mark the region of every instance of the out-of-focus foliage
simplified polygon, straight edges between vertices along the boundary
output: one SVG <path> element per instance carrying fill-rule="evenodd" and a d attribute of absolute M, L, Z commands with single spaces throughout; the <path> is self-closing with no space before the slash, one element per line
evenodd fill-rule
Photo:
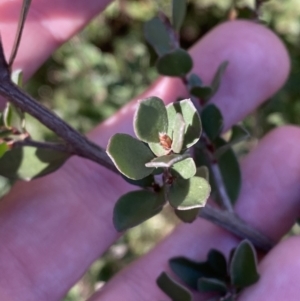
<path fill-rule="evenodd" d="M 112 114 L 119 108 L 147 87 L 157 76 L 154 66 L 156 55 L 143 38 L 143 23 L 156 15 L 158 8 L 170 16 L 171 10 L 170 0 L 121 0 L 110 5 L 103 14 L 96 18 L 80 33 L 54 53 L 26 85 L 27 91 L 53 110 L 65 120 L 80 131 L 85 132 Z M 300 4 L 299 0 L 271 0 L 262 7 L 262 17 L 270 27 L 280 36 L 286 44 L 292 59 L 292 72 L 287 84 L 277 95 L 246 119 L 245 124 L 252 137 L 260 137 L 274 127 L 288 123 L 300 124 Z M 78 284 L 70 292 L 64 301 L 80 301 L 84 299 L 130 261 L 147 251 L 165 234 L 171 230 L 173 224 L 163 214 L 155 217 L 142 225 L 131 230 L 100 259 L 96 262 Z M 227 19 L 233 0 L 190 0 L 181 32 L 181 46 L 186 49 L 217 24 Z M 40 126 L 32 118 L 28 118 L 27 129 L 38 140 L 52 137 L 51 132 Z M 0 195 L 8 190 L 10 183 L 0 177 Z M 254 0 L 235 0 L 239 7 L 254 5 Z M 255 139 L 241 150 L 247 149 Z"/>

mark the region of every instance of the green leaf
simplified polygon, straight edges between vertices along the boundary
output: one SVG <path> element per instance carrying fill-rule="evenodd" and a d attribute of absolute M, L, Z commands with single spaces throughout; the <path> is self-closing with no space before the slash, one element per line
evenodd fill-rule
<path fill-rule="evenodd" d="M 164 156 L 170 153 L 170 150 L 166 149 L 159 143 L 148 143 L 148 145 L 152 152 L 158 157 Z"/>
<path fill-rule="evenodd" d="M 199 98 L 204 100 L 206 102 L 209 97 L 211 96 L 212 92 L 212 91 L 211 87 L 207 86 L 200 86 L 202 87 L 197 86 L 192 88 L 191 87 L 190 92 L 191 94 Z"/>
<path fill-rule="evenodd" d="M 151 174 L 148 176 L 142 179 L 138 180 L 133 180 L 128 178 L 122 174 L 121 175 L 125 181 L 132 185 L 133 185 L 146 188 L 147 187 L 152 187 L 152 185 L 155 181 L 154 176 Z"/>
<path fill-rule="evenodd" d="M 212 141 L 216 139 L 220 134 L 222 130 L 223 126 L 223 118 L 221 113 L 219 109 L 213 104 L 208 104 L 203 110 L 201 114 L 201 119 L 204 132 L 207 134 L 208 138 Z"/>
<path fill-rule="evenodd" d="M 241 185 L 241 173 L 238 161 L 234 152 L 231 147 L 219 157 L 218 162 L 219 167 L 223 180 L 227 193 L 233 205 L 238 197 L 240 191 Z M 221 138 L 215 139 L 215 144 L 216 148 L 218 148 L 225 145 L 227 143 Z"/>
<path fill-rule="evenodd" d="M 3 143 L 0 143 L 0 159 L 5 153 L 5 152 L 9 150 L 8 146 L 5 142 L 1 142 Z"/>
<path fill-rule="evenodd" d="M 25 128 L 25 119 L 23 111 L 22 111 L 11 103 L 7 102 L 6 107 L 4 110 L 3 114 L 3 118 L 4 124 L 8 129 L 14 129 L 18 130 L 19 133 L 23 133 Z"/>
<path fill-rule="evenodd" d="M 178 31 L 179 31 L 181 27 L 185 17 L 186 13 L 186 0 L 173 0 L 172 3 L 172 24 L 175 30 Z"/>
<path fill-rule="evenodd" d="M 159 56 L 161 56 L 169 52 L 173 49 L 172 42 L 168 33 L 168 31 L 165 25 L 158 17 L 155 17 L 144 24 L 144 35 L 147 41 L 155 50 Z"/>
<path fill-rule="evenodd" d="M 234 144 L 244 140 L 250 137 L 250 135 L 248 131 L 242 126 L 238 125 L 234 125 L 231 130 L 232 131 L 230 140 L 228 141 L 233 144 Z"/>
<path fill-rule="evenodd" d="M 139 101 L 139 104 L 134 116 L 134 130 L 137 137 L 141 140 L 148 143 L 153 142 L 159 143 L 159 133 L 166 133 L 168 129 L 168 121 L 167 112 L 164 103 L 160 98 L 156 97 L 151 97 Z"/>
<path fill-rule="evenodd" d="M 211 267 L 214 272 L 215 277 L 216 277 L 220 279 L 225 279 L 227 276 L 227 264 L 225 256 L 219 251 L 214 249 L 211 249 L 208 254 L 208 258 L 207 260 L 209 263 Z"/>
<path fill-rule="evenodd" d="M 26 146 L 24 147 L 17 147 L 5 152 L 5 154 L 1 157 L 0 162 L 0 175 L 6 177 L 10 179 L 15 179 L 30 180 L 35 178 L 40 177 L 55 171 L 64 164 L 64 163 L 70 156 L 69 154 L 48 149 Z"/>
<path fill-rule="evenodd" d="M 188 85 L 189 89 L 193 88 L 194 87 L 199 87 L 203 86 L 203 82 L 199 76 L 197 74 L 193 73 L 189 75 L 188 80 Z"/>
<path fill-rule="evenodd" d="M 231 136 L 231 137 L 228 143 L 221 147 L 217 149 L 217 150 L 215 153 L 215 157 L 218 158 L 227 150 L 237 143 L 238 143 L 250 137 L 249 132 L 243 127 L 239 125 L 234 125 L 231 130 L 232 131 Z"/>
<path fill-rule="evenodd" d="M 182 210 L 186 210 L 205 206 L 205 205 L 210 193 L 210 186 L 208 182 L 203 178 L 196 177 L 192 177 L 191 179 L 185 180 L 177 178 L 173 183 L 169 190 L 168 197 L 171 206 L 177 209 Z"/>
<path fill-rule="evenodd" d="M 226 293 L 228 289 L 225 283 L 218 279 L 201 277 L 198 281 L 198 290 L 201 292 L 216 292 L 222 294 L 226 294 Z"/>
<path fill-rule="evenodd" d="M 191 70 L 193 66 L 193 62 L 192 59 L 188 53 L 188 52 L 182 49 L 178 48 L 171 51 L 165 54 L 159 58 L 156 64 L 157 69 L 159 73 L 159 74 L 167 76 L 180 77 L 185 75 Z"/>
<path fill-rule="evenodd" d="M 162 273 L 161 273 L 157 280 L 157 284 L 164 293 L 170 297 L 172 301 L 192 301 L 192 296 L 190 292 L 184 287 L 173 279 L 167 274 L 164 272 Z"/>
<path fill-rule="evenodd" d="M 113 217 L 113 222 L 116 230 L 120 232 L 136 226 L 157 214 L 161 211 L 164 203 L 164 200 L 159 195 L 149 191 L 145 190 L 139 190 L 130 192 L 120 197 L 116 204 L 114 208 Z"/>
<path fill-rule="evenodd" d="M 195 74 L 191 74 L 189 78 L 188 79 L 188 85 L 190 93 L 198 98 L 202 99 L 205 103 L 207 101 L 212 93 L 212 88 L 209 86 L 205 86 L 200 78 Z"/>
<path fill-rule="evenodd" d="M 23 85 L 23 71 L 20 69 L 16 69 L 18 70 L 13 71 L 11 75 L 11 79 L 17 86 L 22 87 Z"/>
<path fill-rule="evenodd" d="M 216 72 L 212 81 L 211 86 L 212 90 L 212 94 L 209 96 L 211 97 L 218 91 L 221 81 L 223 75 L 229 63 L 228 61 L 225 61 L 221 63 Z"/>
<path fill-rule="evenodd" d="M 178 218 L 182 221 L 186 223 L 191 223 L 196 220 L 198 216 L 201 209 L 202 208 L 193 208 L 195 209 L 185 210 L 179 210 L 175 209 L 175 213 Z"/>
<path fill-rule="evenodd" d="M 186 179 L 188 179 L 192 177 L 196 174 L 196 166 L 194 160 L 191 158 L 187 158 L 183 160 L 174 164 L 171 169 L 172 174 L 173 173 L 175 172 L 175 175 L 178 176 L 178 174 L 181 178 Z"/>
<path fill-rule="evenodd" d="M 204 262 L 196 262 L 184 257 L 176 257 L 169 260 L 169 264 L 172 271 L 187 285 L 195 289 L 197 289 L 197 283 L 199 278 L 204 277 L 214 277 L 214 272 L 211 267 L 208 261 Z M 187 212 L 189 211 L 185 211 L 183 212 Z"/>
<path fill-rule="evenodd" d="M 189 148 L 195 144 L 199 140 L 202 130 L 200 117 L 195 107 L 190 99 L 186 99 L 179 102 L 169 104 L 166 108 L 167 110 L 169 127 L 168 128 L 168 134 L 171 138 L 173 136 L 173 132 L 176 127 L 176 116 L 178 112 L 182 115 L 185 122 L 185 132 L 184 136 L 183 149 Z"/>
<path fill-rule="evenodd" d="M 11 180 L 5 177 L 0 176 L 0 199 L 4 197 L 11 189 L 14 183 L 14 180 Z"/>
<path fill-rule="evenodd" d="M 161 167 L 169 168 L 175 164 L 188 158 L 190 155 L 186 153 L 187 154 L 172 154 L 159 157 L 153 159 L 152 161 L 145 164 L 146 167 L 158 168 Z"/>
<path fill-rule="evenodd" d="M 235 251 L 230 264 L 230 271 L 231 281 L 233 285 L 240 289 L 244 288 L 253 284 L 258 281 L 259 275 L 256 268 L 257 264 L 256 254 L 254 248 L 250 242 L 244 239 L 238 246 Z"/>
<path fill-rule="evenodd" d="M 195 176 L 196 175 L 197 177 L 201 177 L 205 179 L 209 182 L 209 169 L 205 166 L 201 166 L 197 168 Z"/>
<path fill-rule="evenodd" d="M 173 130 L 173 134 L 172 151 L 176 153 L 180 153 L 182 149 L 184 140 L 185 128 L 185 122 L 182 115 L 179 113 L 177 113 L 175 119 L 174 127 Z"/>
<path fill-rule="evenodd" d="M 148 168 L 144 165 L 155 157 L 146 145 L 140 141 L 126 134 L 117 134 L 110 138 L 107 148 L 107 152 L 109 156 L 112 160 L 119 171 L 127 177 L 134 180 L 138 180 L 143 178 L 151 174 L 154 169 L 152 168 Z"/>

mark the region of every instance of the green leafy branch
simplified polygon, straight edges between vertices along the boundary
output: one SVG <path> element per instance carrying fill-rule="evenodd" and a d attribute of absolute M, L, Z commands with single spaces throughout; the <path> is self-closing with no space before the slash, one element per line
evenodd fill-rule
<path fill-rule="evenodd" d="M 140 101 L 134 117 L 134 131 L 139 140 L 125 134 L 115 134 L 108 143 L 107 152 L 120 172 L 127 177 L 133 180 L 140 180 L 146 177 L 151 177 L 150 185 L 155 188 L 154 191 L 134 191 L 126 194 L 119 199 L 114 210 L 114 223 L 117 230 L 123 231 L 140 223 L 158 213 L 167 202 L 178 211 L 193 210 L 197 215 L 200 207 L 204 206 L 210 193 L 210 186 L 200 166 L 197 174 L 196 165 L 189 152 L 189 148 L 196 144 L 201 134 L 201 124 L 200 117 L 192 102 L 188 99 L 165 106 L 162 100 L 156 97 L 152 97 Z M 154 176 L 158 177 L 161 173 L 162 185 L 157 184 Z"/>
<path fill-rule="evenodd" d="M 175 31 L 170 34 L 171 29 L 169 20 L 164 16 L 151 19 L 145 25 L 145 37 L 157 53 L 159 57 L 156 64 L 159 73 L 163 75 L 178 77 L 186 84 L 194 103 L 190 99 L 171 104 L 165 107 L 161 99 L 154 97 L 141 100 L 134 117 L 134 131 L 139 140 L 124 134 L 117 134 L 112 137 L 108 145 L 107 152 L 118 169 L 126 177 L 131 179 L 130 183 L 146 188 L 147 192 L 142 194 L 141 191 L 130 192 L 119 199 L 114 210 L 114 222 L 117 230 L 122 231 L 134 226 L 153 216 L 160 211 L 165 204 L 169 203 L 175 210 L 176 215 L 184 222 L 193 222 L 199 215 L 212 220 L 211 213 L 213 209 L 205 205 L 210 190 L 206 184 L 210 182 L 213 192 L 217 193 L 217 198 L 226 210 L 217 211 L 220 216 L 213 221 L 241 237 L 248 238 L 261 248 L 267 249 L 274 244 L 256 230 L 252 229 L 233 213 L 232 205 L 239 195 L 241 180 L 239 164 L 232 148 L 234 144 L 248 137 L 248 133 L 240 126 L 233 126 L 230 141 L 225 141 L 221 136 L 223 128 L 223 117 L 219 109 L 208 101 L 215 95 L 220 85 L 221 78 L 226 69 L 228 62 L 221 63 L 210 85 L 204 85 L 201 79 L 195 74 L 187 75 L 191 70 L 193 63 L 192 59 L 188 53 L 179 47 L 179 41 L 174 41 Z M 183 10 L 177 9 L 182 6 L 182 1 L 173 1 L 173 14 L 181 14 Z M 162 174 L 162 185 L 155 182 L 158 174 Z M 224 216 L 229 216 L 234 222 L 234 228 L 228 219 L 224 220 Z M 198 111 L 201 112 L 202 126 L 200 120 Z M 148 181 L 139 181 L 146 176 Z M 173 21 L 181 18 L 173 16 Z"/>
<path fill-rule="evenodd" d="M 166 202 L 174 207 L 176 215 L 185 222 L 192 222 L 199 215 L 227 229 L 242 238 L 246 237 L 261 249 L 268 250 L 274 243 L 241 220 L 232 212 L 204 206 L 210 191 L 209 182 L 214 192 L 219 183 L 211 175 L 217 172 L 211 166 L 211 161 L 218 166 L 225 188 L 218 193 L 222 196 L 225 191 L 231 201 L 237 198 L 239 185 L 231 186 L 232 178 L 225 176 L 230 171 L 236 177 L 235 182 L 240 181 L 238 165 L 231 145 L 241 138 L 241 128 L 233 128 L 231 141 L 225 142 L 220 136 L 223 122 L 221 116 L 218 122 L 214 122 L 212 129 L 209 123 L 211 116 L 214 120 L 219 111 L 207 102 L 216 92 L 227 63 L 221 64 L 210 86 L 203 84 L 200 78 L 195 75 L 186 76 L 191 70 L 193 63 L 189 53 L 179 47 L 177 37 L 184 16 L 182 7 L 185 1 L 175 1 L 172 25 L 176 28 L 170 38 L 171 23 L 157 17 L 145 24 L 145 34 L 147 39 L 155 48 L 159 56 L 157 67 L 161 74 L 180 77 L 186 84 L 191 94 L 191 99 L 164 106 L 162 101 L 154 97 L 140 102 L 134 121 L 135 132 L 138 139 L 122 134 L 117 134 L 110 142 L 108 149 L 109 156 L 104 150 L 76 131 L 52 112 L 23 91 L 18 85 L 21 85 L 20 74 L 15 77 L 10 71 L 15 53 L 7 64 L 4 55 L 2 45 L 0 45 L 0 94 L 10 102 L 1 117 L 0 132 L 0 174 L 8 178 L 28 180 L 45 175 L 58 169 L 71 155 L 77 155 L 93 161 L 116 173 L 123 172 L 128 181 L 146 189 L 123 195 L 117 203 L 114 214 L 114 222 L 118 230 L 124 230 L 137 224 L 159 212 Z M 56 143 L 33 141 L 26 130 L 24 113 L 30 114 L 55 133 L 61 140 Z M 20 28 L 24 26 L 26 14 L 23 9 Z M 20 41 L 22 30 L 18 30 L 16 41 Z M 200 115 L 198 111 L 200 103 L 204 107 Z M 14 51 L 16 54 L 19 42 L 16 42 Z M 133 219 L 123 219 L 127 215 Z M 128 160 L 121 159 L 124 154 Z M 194 99 L 201 99 L 198 104 Z M 141 163 L 136 168 L 136 161 Z M 24 0 L 25 6 L 28 1 Z M 119 216 L 120 211 L 123 215 Z M 200 120 L 201 114 L 202 126 Z"/>
<path fill-rule="evenodd" d="M 184 257 L 176 257 L 169 260 L 169 265 L 172 271 L 185 285 L 182 285 L 165 272 L 161 273 L 157 280 L 158 286 L 170 297 L 172 301 L 193 301 L 191 290 L 206 293 L 214 293 L 214 297 L 209 298 L 210 301 L 232 301 L 236 300 L 241 291 L 259 281 L 259 275 L 257 271 L 257 259 L 255 250 L 252 244 L 248 240 L 243 240 L 238 246 L 231 251 L 228 262 L 223 254 L 217 250 L 211 249 L 208 254 L 206 262 L 196 262 Z"/>

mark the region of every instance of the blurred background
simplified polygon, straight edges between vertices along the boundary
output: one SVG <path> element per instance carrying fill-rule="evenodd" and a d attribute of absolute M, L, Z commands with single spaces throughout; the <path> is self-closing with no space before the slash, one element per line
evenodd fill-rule
<path fill-rule="evenodd" d="M 158 8 L 170 16 L 171 8 L 171 0 L 119 0 L 110 5 L 105 12 L 96 18 L 80 33 L 54 53 L 26 85 L 26 90 L 37 99 L 53 110 L 61 117 L 81 132 L 86 132 L 111 115 L 155 80 L 157 73 L 154 67 L 156 56 L 154 52 L 146 43 L 143 37 L 143 23 L 156 15 Z M 244 122 L 252 137 L 242 148 L 247 149 L 272 128 L 286 124 L 300 124 L 300 0 L 270 0 L 261 8 L 261 20 L 281 37 L 289 51 L 292 63 L 292 71 L 288 81 L 281 91 L 252 114 Z M 94 263 L 90 269 L 70 291 L 63 301 L 83 301 L 123 267 L 150 249 L 164 236 L 169 233 L 178 221 L 166 209 L 165 212 L 130 231 L 108 250 L 106 254 Z M 188 48 L 214 26 L 228 19 L 234 1 L 238 11 L 238 18 L 249 18 L 255 1 L 211 0 L 189 0 L 187 15 L 181 33 L 181 41 L 183 48 Z M 52 133 L 40 125 L 33 118 L 27 118 L 27 129 L 38 140 L 48 139 L 52 137 Z M 10 189 L 10 183 L 4 179 L 0 179 L 0 194 L 4 194 Z"/>

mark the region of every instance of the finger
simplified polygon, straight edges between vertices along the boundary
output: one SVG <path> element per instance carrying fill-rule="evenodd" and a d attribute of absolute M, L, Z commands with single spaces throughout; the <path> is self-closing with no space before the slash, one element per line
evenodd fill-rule
<path fill-rule="evenodd" d="M 48 57 L 53 51 L 66 41 L 78 31 L 84 27 L 92 18 L 102 11 L 111 0 L 84 0 L 86 1 L 76 0 L 72 1 L 68 0 L 53 0 L 51 1 L 43 0 L 33 1 L 26 22 L 19 50 L 14 66 L 16 68 L 20 68 L 24 70 L 26 79 L 30 77 L 36 70 Z M 0 4 L 0 25 L 3 44 L 7 59 L 10 54 L 13 44 L 21 7 L 22 1 L 18 1 L 2 0 Z"/>
<path fill-rule="evenodd" d="M 0 236 L 5 243 L 6 249 L 0 250 L 2 256 L 0 262 L 6 275 L 14 275 L 14 283 L 18 283 L 19 291 L 6 284 L 5 279 L 0 280 L 1 291 L 15 300 L 24 300 L 24 296 L 28 294 L 30 300 L 42 299 L 41 296 L 46 296 L 50 300 L 60 299 L 68 289 L 83 273 L 86 269 L 118 236 L 112 225 L 112 212 L 114 204 L 118 197 L 129 189 L 128 185 L 119 177 L 90 162 L 75 157 L 57 172 L 47 177 L 28 183 L 18 183 L 15 188 L 8 197 L 4 199 L 0 205 Z M 232 48 L 232 41 L 228 39 L 228 45 L 223 48 L 217 46 L 224 32 L 223 26 L 239 40 L 247 34 L 247 40 L 251 39 L 252 27 L 254 32 L 253 39 L 258 33 L 264 36 L 260 43 L 269 45 L 266 57 L 272 50 L 276 60 L 281 60 L 281 56 L 285 57 L 285 62 L 279 70 L 274 64 L 272 73 L 279 88 L 282 84 L 278 79 L 284 80 L 289 68 L 289 63 L 286 53 L 279 40 L 269 31 L 252 23 L 234 22 L 221 25 L 219 29 L 212 32 L 211 46 L 214 52 L 207 52 L 207 60 L 213 61 L 213 57 L 219 57 L 218 52 L 229 52 L 226 47 Z M 92 138 L 104 145 L 107 140 L 106 133 L 123 132 L 130 132 L 132 128 L 132 111 L 130 107 L 118 113 L 115 120 L 111 120 L 98 128 L 92 133 Z M 238 66 L 237 59 L 242 66 L 248 59 L 247 47 L 252 45 L 247 43 L 248 46 L 243 48 L 238 58 L 229 55 L 228 60 L 236 62 L 227 71 L 224 77 L 224 82 L 234 88 L 244 83 L 239 81 L 239 73 L 235 71 L 234 66 Z M 158 95 L 167 100 L 171 99 L 184 91 L 183 86 L 178 85 L 178 80 L 163 79 L 154 85 Z M 257 60 L 247 72 L 250 77 L 259 77 L 261 66 L 270 61 L 258 55 Z M 247 109 L 252 109 L 258 104 L 263 101 L 262 97 L 268 94 L 255 92 L 252 99 L 252 108 L 249 104 Z M 232 103 L 246 100 L 255 87 L 251 86 L 249 91 L 235 98 L 229 99 Z M 193 50 L 194 57 L 202 52 L 202 41 Z M 275 88 L 270 82 L 261 88 L 267 89 L 269 94 L 273 92 Z M 232 116 L 240 114 L 240 108 L 235 108 L 231 103 Z M 214 99 L 216 103 L 221 104 L 223 97 L 219 94 Z M 201 69 L 201 76 L 205 79 L 205 74 L 211 70 Z M 201 68 L 201 64 L 196 62 L 196 68 Z M 239 30 L 242 25 L 244 29 L 244 34 Z M 270 71 L 272 66 L 264 66 Z M 208 34 L 203 40 L 210 39 Z M 15 275 L 16 268 L 20 272 Z M 225 88 L 224 93 L 229 95 Z M 148 95 L 154 91 L 148 91 Z M 231 121 L 227 120 L 227 126 Z M 268 46 L 262 45 L 263 49 Z M 262 80 L 266 80 L 263 75 Z M 240 41 L 237 45 L 241 46 Z"/>
<path fill-rule="evenodd" d="M 237 204 L 239 215 L 242 219 L 246 219 L 250 225 L 276 240 L 280 238 L 294 223 L 300 212 L 300 189 L 298 184 L 300 180 L 300 127 L 285 127 L 274 131 L 262 140 L 254 151 L 243 160 L 242 169 L 243 185 Z M 237 238 L 207 221 L 200 220 L 190 225 L 181 225 L 172 234 L 149 253 L 118 274 L 101 290 L 88 301 L 123 300 L 158 300 L 163 299 L 164 295 L 158 288 L 155 281 L 162 271 L 169 271 L 168 261 L 171 257 L 184 256 L 199 261 L 205 260 L 208 252 L 211 248 L 217 249 L 227 254 L 238 242 Z M 271 259 L 271 264 L 266 258 L 267 263 L 262 263 L 261 273 L 265 272 L 265 265 L 270 266 L 276 261 Z M 262 290 L 265 282 L 261 282 L 257 297 Z M 271 282 L 270 278 L 272 273 L 268 271 L 267 281 Z M 277 158 L 285 157 L 285 165 Z M 268 300 L 265 298 L 258 298 L 258 300 Z M 279 254 L 276 259 L 279 261 Z M 281 141 L 280 146 L 277 141 Z"/>
<path fill-rule="evenodd" d="M 264 101 L 274 94 L 283 84 L 286 80 L 290 69 L 290 63 L 287 51 L 276 35 L 263 26 L 245 21 L 236 21 L 222 24 L 214 29 L 192 48 L 190 52 L 193 57 L 194 65 L 194 72 L 198 74 L 205 83 L 209 84 L 220 64 L 225 61 L 230 62 L 222 79 L 220 88 L 214 97 L 211 101 L 219 107 L 224 116 L 224 129 L 228 129 L 232 125 L 242 119 Z M 111 119 L 104 123 L 96 130 L 94 136 L 100 145 L 106 146 L 109 138 L 115 132 L 115 128 L 124 129 L 124 132 L 133 133 L 131 118 L 123 118 L 127 113 L 127 116 L 132 116 L 135 109 L 135 101 L 124 108 Z M 187 97 L 185 89 L 180 81 L 168 78 L 164 78 L 161 82 L 155 84 L 155 89 L 143 97 L 157 95 L 167 102 L 175 101 L 178 96 Z"/>

